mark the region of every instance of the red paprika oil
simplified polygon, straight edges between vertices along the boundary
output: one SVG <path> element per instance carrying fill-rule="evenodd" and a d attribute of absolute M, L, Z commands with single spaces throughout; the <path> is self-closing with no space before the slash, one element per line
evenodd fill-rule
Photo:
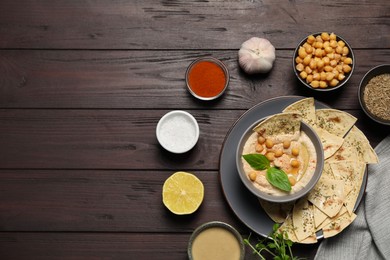
<path fill-rule="evenodd" d="M 226 74 L 222 68 L 217 64 L 211 61 L 199 61 L 193 65 L 188 74 L 188 82 L 189 86 L 193 92 L 197 95 L 201 97 L 207 98 L 211 98 L 219 95 L 224 89 L 227 82 Z"/>

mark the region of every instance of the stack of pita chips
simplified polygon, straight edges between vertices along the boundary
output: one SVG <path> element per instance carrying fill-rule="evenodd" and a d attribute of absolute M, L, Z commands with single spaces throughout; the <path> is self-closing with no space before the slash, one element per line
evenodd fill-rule
<path fill-rule="evenodd" d="M 282 112 L 293 112 L 301 114 L 303 120 L 314 128 L 323 145 L 325 161 L 323 171 L 320 179 L 314 188 L 306 197 L 302 198 L 294 204 L 290 203 L 286 205 L 261 202 L 262 207 L 275 222 L 282 223 L 280 230 L 286 231 L 291 241 L 302 243 L 317 243 L 317 232 L 322 231 L 324 238 L 331 237 L 339 233 L 349 225 L 355 219 L 354 208 L 362 186 L 366 164 L 378 163 L 378 158 L 366 137 L 355 125 L 357 119 L 348 113 L 334 109 L 315 109 L 314 98 L 305 98 L 294 103 L 285 108 Z"/>

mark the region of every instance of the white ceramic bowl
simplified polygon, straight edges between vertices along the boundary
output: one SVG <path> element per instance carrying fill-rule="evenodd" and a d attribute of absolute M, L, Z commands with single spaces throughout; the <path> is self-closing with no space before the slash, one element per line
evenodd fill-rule
<path fill-rule="evenodd" d="M 178 110 L 174 110 L 164 115 L 159 121 L 156 128 L 156 135 L 159 142 L 161 146 L 165 149 L 170 152 L 179 154 L 187 152 L 193 148 L 196 144 L 199 138 L 199 127 L 197 122 L 195 118 L 189 113 L 184 111 Z"/>

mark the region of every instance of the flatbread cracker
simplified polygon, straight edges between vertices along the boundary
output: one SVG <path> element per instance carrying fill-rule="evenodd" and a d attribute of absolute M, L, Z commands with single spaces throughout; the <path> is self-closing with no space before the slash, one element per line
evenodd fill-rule
<path fill-rule="evenodd" d="M 316 117 L 316 125 L 321 128 L 339 137 L 344 137 L 347 133 L 350 130 L 357 120 L 357 118 L 348 113 L 340 110 L 334 109 L 319 109 L 315 111 Z"/>
<path fill-rule="evenodd" d="M 315 105 L 314 98 L 310 97 L 311 98 L 305 98 L 293 103 L 285 108 L 282 112 L 295 112 L 301 114 L 302 118 L 302 121 L 312 126 L 316 125 L 316 118 Z"/>
<path fill-rule="evenodd" d="M 266 213 L 274 222 L 279 223 L 283 223 L 293 208 L 295 202 L 279 203 L 274 203 L 259 199 L 259 201 L 263 209 Z"/>
<path fill-rule="evenodd" d="M 327 226 L 323 227 L 322 231 L 323 231 L 324 238 L 328 238 L 334 236 L 338 234 L 354 221 L 355 217 L 356 219 L 356 214 L 352 213 L 352 215 L 347 214 L 349 213 L 345 213 L 343 214 L 337 218 L 331 221 Z"/>
<path fill-rule="evenodd" d="M 328 217 L 325 213 L 321 211 L 318 207 L 314 206 L 313 208 L 314 220 L 316 231 L 318 231 L 317 229 Z"/>
<path fill-rule="evenodd" d="M 344 182 L 341 180 L 336 180 L 328 178 L 329 177 L 322 176 L 317 183 L 313 190 L 309 192 L 308 199 L 310 202 L 330 217 L 334 217 L 340 210 L 343 205 L 345 197 L 344 196 Z"/>
<path fill-rule="evenodd" d="M 374 150 L 371 146 L 368 140 L 362 131 L 360 130 L 355 126 L 354 125 L 346 136 L 345 139 L 346 146 L 350 147 L 355 148 L 357 152 L 358 160 L 370 164 L 374 163 L 378 163 L 378 159 L 377 155 Z"/>
<path fill-rule="evenodd" d="M 353 161 L 357 161 L 358 159 L 358 155 L 357 150 L 353 147 L 351 147 L 344 141 L 343 145 L 330 157 L 327 160 L 327 162 L 350 161 L 349 160 Z"/>
<path fill-rule="evenodd" d="M 321 141 L 323 147 L 324 153 L 324 159 L 326 159 L 332 156 L 342 145 L 344 141 L 344 139 L 328 132 L 328 131 L 318 127 L 314 127 L 315 130 Z"/>
<path fill-rule="evenodd" d="M 308 204 L 306 197 L 302 198 L 294 205 L 292 219 L 293 217 L 293 221 L 294 231 L 298 241 L 301 241 L 315 234 L 314 218 L 312 206 Z"/>
<path fill-rule="evenodd" d="M 286 232 L 288 239 L 295 243 L 299 242 L 295 234 L 294 229 L 292 215 L 292 213 L 288 215 L 283 224 L 279 227 L 278 231 L 281 232 Z"/>
<path fill-rule="evenodd" d="M 271 140 L 275 143 L 279 143 L 284 141 L 284 139 L 291 140 L 296 140 L 299 138 L 301 123 L 301 115 L 297 113 L 280 113 L 269 117 L 263 121 L 258 124 L 253 130 L 257 132 L 265 138 Z M 279 138 L 284 138 L 283 140 L 279 140 Z"/>

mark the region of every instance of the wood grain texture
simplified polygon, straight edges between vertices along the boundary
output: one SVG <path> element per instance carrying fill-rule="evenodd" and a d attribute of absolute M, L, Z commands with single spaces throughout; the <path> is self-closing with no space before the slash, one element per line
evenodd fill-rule
<path fill-rule="evenodd" d="M 182 1 L 157 1 L 149 0 L 127 1 L 117 0 L 108 2 L 104 1 L 49 1 L 45 0 L 33 1 L 18 1 L 6 0 L 1 2 L 0 7 L 3 11 L 0 17 L 0 48 L 91 49 L 238 49 L 243 41 L 253 36 L 266 37 L 279 48 L 294 48 L 298 41 L 309 34 L 320 31 L 333 31 L 342 36 L 356 48 L 390 48 L 389 20 L 390 6 L 386 1 L 332 1 L 323 2 L 270 0 L 256 1 Z"/>
<path fill-rule="evenodd" d="M 303 86 L 297 79 L 293 72 L 292 63 L 293 50 L 277 50 L 277 58 L 273 69 L 270 73 L 265 75 L 249 76 L 239 69 L 237 58 L 237 51 L 100 51 L 0 51 L 0 108 L 76 108 L 177 109 L 247 109 L 261 101 L 278 96 L 287 95 L 313 96 L 317 99 L 339 109 L 360 109 L 357 94 L 360 82 L 366 72 L 373 67 L 390 61 L 390 49 L 370 50 L 355 50 L 356 66 L 350 81 L 340 90 L 329 93 L 312 91 Z M 213 102 L 201 102 L 192 97 L 186 89 L 185 80 L 185 72 L 188 65 L 196 58 L 210 55 L 219 58 L 229 67 L 231 77 L 228 90 L 220 99 Z"/>
<path fill-rule="evenodd" d="M 165 114 L 168 110 L 56 110 L 38 109 L 34 110 L 16 109 L 12 110 L 2 109 L 0 113 L 0 168 L 21 168 L 84 169 L 194 169 L 205 170 L 209 169 L 218 170 L 219 156 L 226 135 L 233 124 L 246 110 L 188 110 L 197 120 L 200 126 L 200 137 L 196 146 L 189 152 L 181 155 L 177 155 L 167 152 L 159 145 L 155 133 L 156 126 L 160 117 Z M 367 136 L 374 146 L 389 133 L 389 127 L 379 127 L 366 117 L 365 121 L 363 112 L 352 110 L 351 113 L 363 119 L 358 121 L 357 125 Z"/>
<path fill-rule="evenodd" d="M 2 247 L 0 247 L 0 255 L 5 259 L 31 259 L 31 255 L 36 259 L 100 259 L 104 260 L 113 259 L 124 259 L 128 260 L 151 259 L 167 260 L 178 259 L 187 260 L 187 247 L 190 234 L 176 234 L 172 235 L 168 234 L 128 233 L 80 233 L 76 232 L 68 233 L 63 233 L 29 232 L 25 233 L 13 232 L 1 232 L 0 237 Z M 298 256 L 308 256 L 313 257 L 315 252 L 312 246 L 298 245 L 293 245 L 293 252 Z M 256 260 L 259 258 L 252 254 L 249 248 L 246 248 L 245 260 Z"/>
<path fill-rule="evenodd" d="M 368 69 L 390 61 L 390 5 L 387 0 L 327 1 L 241 0 L 237 1 L 201 0 L 140 0 L 20 1 L 2 0 L 0 4 L 0 259 L 187 259 L 187 244 L 192 231 L 199 225 L 212 220 L 223 221 L 235 226 L 245 238 L 251 231 L 236 217 L 226 201 L 219 180 L 219 156 L 225 137 L 236 120 L 251 107 L 270 98 L 289 95 L 312 96 L 330 106 L 350 113 L 358 118 L 357 126 L 365 133 L 373 147 L 390 133 L 390 128 L 378 125 L 368 118 L 359 107 L 357 93 L 360 81 Z M 301 86 L 292 71 L 292 55 L 297 43 L 308 34 L 323 31 L 335 32 L 346 39 L 354 50 L 356 61 L 355 71 L 347 85 L 338 91 L 330 93 L 316 93 Z M 201 102 L 192 97 L 186 89 L 184 75 L 187 67 L 195 58 L 211 55 L 222 60 L 228 67 L 231 75 L 229 89 L 220 99 L 212 102 Z M 200 141 L 188 154 L 176 155 L 166 151 L 156 142 L 155 129 L 158 121 L 165 113 L 176 109 L 186 110 L 195 116 L 200 126 Z M 197 175 L 205 185 L 205 199 L 197 212 L 188 216 L 175 216 L 162 205 L 161 191 L 164 180 L 177 170 L 189 171 Z M 237 61 L 237 52 L 243 42 L 253 36 L 268 38 L 276 48 L 277 58 L 272 71 L 265 75 L 248 76 L 240 70 Z M 296 255 L 312 259 L 317 249 L 317 245 L 294 245 Z M 246 259 L 257 259 L 247 247 Z"/>

